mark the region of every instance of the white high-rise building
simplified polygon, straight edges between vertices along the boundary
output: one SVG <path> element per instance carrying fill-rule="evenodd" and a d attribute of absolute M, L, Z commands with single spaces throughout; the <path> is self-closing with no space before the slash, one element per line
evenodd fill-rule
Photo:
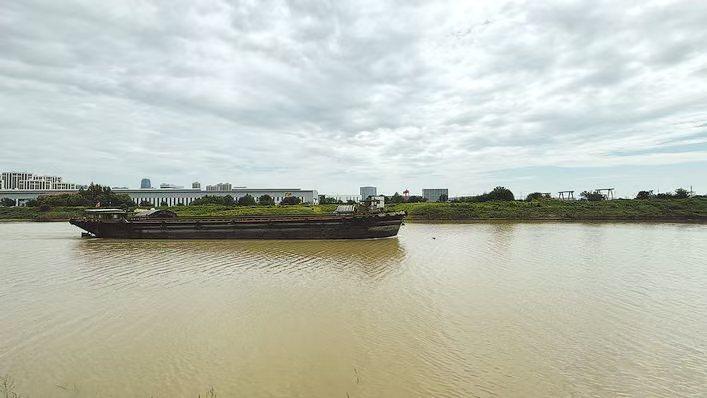
<path fill-rule="evenodd" d="M 41 176 L 26 172 L 3 172 L 0 175 L 0 183 L 1 189 L 32 190 L 51 190 L 76 189 L 76 184 L 67 183 L 62 181 L 62 177 L 56 176 Z"/>
<path fill-rule="evenodd" d="M 19 189 L 20 181 L 28 180 L 32 178 L 33 174 L 26 172 L 1 172 L 0 177 L 4 183 L 4 189 Z"/>

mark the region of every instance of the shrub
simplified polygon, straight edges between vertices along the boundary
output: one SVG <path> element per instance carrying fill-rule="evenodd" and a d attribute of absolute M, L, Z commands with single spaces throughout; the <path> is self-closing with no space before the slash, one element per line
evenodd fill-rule
<path fill-rule="evenodd" d="M 319 195 L 319 203 L 322 204 L 343 204 L 344 202 L 339 199 L 328 197 L 327 197 L 324 195 Z"/>
<path fill-rule="evenodd" d="M 239 198 L 237 202 L 239 206 L 251 206 L 256 205 L 256 201 L 255 201 L 254 197 L 249 194 L 247 194 L 244 196 Z"/>
<path fill-rule="evenodd" d="M 588 191 L 584 191 L 579 195 L 583 198 L 589 201 L 601 201 L 605 199 L 604 195 L 598 192 L 594 191 L 592 192 Z"/>
<path fill-rule="evenodd" d="M 283 198 L 281 202 L 279 203 L 282 205 L 296 205 L 301 203 L 301 201 L 299 197 L 293 196 L 290 196 Z"/>
<path fill-rule="evenodd" d="M 490 193 L 486 194 L 489 200 L 508 201 L 512 201 L 515 199 L 512 191 L 504 187 L 496 186 Z"/>
<path fill-rule="evenodd" d="M 526 196 L 526 201 L 530 202 L 531 201 L 536 200 L 551 199 L 550 195 L 546 193 L 544 194 L 540 192 L 534 192 Z"/>
<path fill-rule="evenodd" d="M 690 192 L 687 190 L 683 188 L 679 188 L 675 190 L 675 198 L 682 199 L 688 198 L 690 196 Z"/>
<path fill-rule="evenodd" d="M 425 202 L 428 200 L 424 198 L 425 197 L 414 195 L 413 195 L 408 198 L 408 203 L 418 203 Z"/>
<path fill-rule="evenodd" d="M 210 204 L 225 205 L 230 206 L 235 204 L 235 199 L 230 195 L 220 196 L 208 195 L 196 199 L 191 202 L 190 205 L 206 205 Z"/>
<path fill-rule="evenodd" d="M 151 202 L 146 200 L 142 200 L 139 205 L 141 207 L 152 207 L 152 203 Z"/>
<path fill-rule="evenodd" d="M 508 189 L 504 187 L 498 186 L 488 193 L 485 193 L 481 195 L 456 198 L 453 202 L 476 202 L 499 201 L 512 201 L 515 199 L 513 193 Z"/>
<path fill-rule="evenodd" d="M 685 199 L 690 197 L 691 192 L 683 188 L 679 188 L 675 190 L 675 193 L 665 192 L 667 193 L 659 193 L 655 195 L 651 196 L 660 199 Z M 640 194 L 646 191 L 642 191 L 638 193 Z M 638 195 L 636 199 L 639 199 Z"/>
<path fill-rule="evenodd" d="M 16 204 L 15 200 L 8 198 L 3 198 L 1 199 L 0 200 L 0 205 L 6 207 L 11 207 L 16 205 Z"/>
<path fill-rule="evenodd" d="M 639 191 L 635 199 L 643 200 L 648 199 L 649 199 L 653 196 L 652 191 Z"/>
<path fill-rule="evenodd" d="M 398 192 L 395 192 L 391 197 L 386 197 L 384 202 L 392 204 L 402 203 L 404 199 Z"/>
<path fill-rule="evenodd" d="M 106 207 L 110 206 L 119 207 L 136 206 L 128 194 L 115 194 L 109 187 L 105 187 L 97 184 L 92 184 L 85 188 L 80 188 L 78 192 L 74 194 L 44 195 L 40 195 L 36 201 L 37 205 L 60 206 L 79 206 L 92 207 L 100 203 L 101 206 Z"/>
<path fill-rule="evenodd" d="M 274 199 L 269 195 L 266 194 L 261 196 L 258 199 L 258 204 L 266 206 L 275 204 Z"/>

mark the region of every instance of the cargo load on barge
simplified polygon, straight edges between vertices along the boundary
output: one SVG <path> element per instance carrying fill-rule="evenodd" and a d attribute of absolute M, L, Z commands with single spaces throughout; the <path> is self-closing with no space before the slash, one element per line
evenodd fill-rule
<path fill-rule="evenodd" d="M 245 216 L 224 218 L 214 217 L 193 218 L 189 217 L 178 217 L 173 211 L 158 209 L 134 215 L 120 209 L 88 209 L 86 217 L 70 220 L 69 223 L 87 231 L 89 236 L 104 238 L 131 239 L 358 239 L 381 238 L 396 236 L 405 216 L 405 212 L 384 212 L 382 198 L 373 198 L 362 205 L 350 206 L 340 206 L 335 213 L 322 215 L 262 216 Z"/>

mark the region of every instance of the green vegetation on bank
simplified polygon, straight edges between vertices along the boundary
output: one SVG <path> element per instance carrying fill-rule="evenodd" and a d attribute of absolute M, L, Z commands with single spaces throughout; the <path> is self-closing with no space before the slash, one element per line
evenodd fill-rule
<path fill-rule="evenodd" d="M 69 207 L 61 206 L 46 209 L 38 207 L 0 207 L 0 220 L 13 221 L 61 221 L 84 216 L 85 207 Z"/>
<path fill-rule="evenodd" d="M 397 204 L 390 206 L 391 211 L 403 210 L 407 212 L 409 220 L 491 220 L 495 219 L 510 220 L 597 220 L 678 221 L 707 221 L 707 197 L 695 197 L 686 199 L 659 199 L 637 200 L 624 199 L 597 201 L 582 200 L 578 201 L 563 201 L 550 199 L 530 201 L 496 201 L 482 202 Z"/>
<path fill-rule="evenodd" d="M 47 195 L 41 195 L 32 203 L 28 203 L 29 206 L 45 207 L 44 208 L 59 206 L 70 207 L 92 207 L 98 205 L 105 207 L 117 207 L 136 206 L 128 194 L 118 194 L 112 191 L 110 187 L 103 186 L 95 184 L 91 184 L 86 188 L 80 188 L 77 193 L 71 194 Z"/>
<path fill-rule="evenodd" d="M 397 193 L 386 199 L 388 211 L 406 211 L 410 220 L 615 220 L 660 221 L 707 221 L 707 196 L 690 197 L 691 193 L 681 187 L 673 193 L 654 194 L 650 191 L 641 191 L 635 199 L 606 200 L 605 196 L 596 191 L 584 191 L 579 195 L 584 199 L 575 201 L 564 201 L 550 198 L 546 193 L 535 192 L 528 195 L 525 200 L 515 200 L 514 194 L 506 187 L 496 187 L 490 192 L 475 196 L 460 197 L 448 202 L 445 196 L 442 202 L 427 202 L 424 198 L 411 196 L 406 199 Z M 115 194 L 107 187 L 93 184 L 75 194 L 50 195 L 42 196 L 23 207 L 16 207 L 8 201 L 0 203 L 0 220 L 60 221 L 82 216 L 85 209 L 98 206 L 133 209 L 137 206 L 127 195 Z M 206 196 L 193 201 L 190 205 L 180 205 L 168 207 L 182 217 L 232 217 L 250 215 L 312 215 L 332 213 L 340 201 L 320 197 L 325 205 L 302 205 L 297 197 L 286 197 L 277 206 L 269 195 L 263 195 L 258 198 L 248 195 L 235 199 L 231 196 Z M 150 203 L 141 203 L 142 207 L 151 207 Z"/>
<path fill-rule="evenodd" d="M 590 221 L 595 220 L 677 221 L 707 221 L 707 197 L 694 197 L 685 199 L 660 199 L 632 200 L 620 199 L 608 201 L 564 201 L 549 199 L 529 201 L 505 201 L 437 203 L 403 203 L 386 206 L 389 211 L 407 211 L 409 220 L 542 220 Z M 231 217 L 247 215 L 311 215 L 332 213 L 337 205 L 316 205 L 264 206 L 260 205 L 248 206 L 210 204 L 191 206 L 174 206 L 168 208 L 182 217 Z M 81 216 L 86 207 L 54 207 L 44 212 L 37 207 L 0 207 L 0 220 L 58 221 Z"/>

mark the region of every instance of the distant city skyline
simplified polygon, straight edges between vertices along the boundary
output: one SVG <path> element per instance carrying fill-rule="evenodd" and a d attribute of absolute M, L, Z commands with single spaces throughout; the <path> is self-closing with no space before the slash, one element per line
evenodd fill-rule
<path fill-rule="evenodd" d="M 707 2 L 612 1 L 526 2 L 481 0 L 473 2 L 360 2 L 251 4 L 175 2 L 164 3 L 4 1 L 0 29 L 0 168 L 64 176 L 65 181 L 136 187 L 141 178 L 188 187 L 196 180 L 207 186 L 226 181 L 237 186 L 302 186 L 329 192 L 357 194 L 359 186 L 373 185 L 382 193 L 446 186 L 452 196 L 478 194 L 499 185 L 520 193 L 615 187 L 617 196 L 630 196 L 643 189 L 666 191 L 692 186 L 696 192 L 707 193 Z"/>
<path fill-rule="evenodd" d="M 671 192 L 678 188 L 685 188 L 692 191 L 696 194 L 707 194 L 690 184 L 665 188 L 659 186 L 642 188 L 632 192 L 627 191 L 619 186 L 612 185 L 572 186 L 564 186 L 559 189 L 515 189 L 513 185 L 496 184 L 482 190 L 472 192 L 468 191 L 456 191 L 448 192 L 449 198 L 456 197 L 474 195 L 490 191 L 494 187 L 499 185 L 507 187 L 513 191 L 518 200 L 533 192 L 549 192 L 555 198 L 560 190 L 574 190 L 577 197 L 581 191 L 587 190 L 591 191 L 597 189 L 611 187 L 616 189 L 616 197 L 633 198 L 641 190 L 652 190 L 657 193 L 662 192 Z M 216 183 L 212 185 L 208 184 L 204 188 L 198 180 L 184 185 L 156 181 L 153 185 L 152 178 L 143 177 L 135 180 L 137 184 L 109 184 L 99 180 L 66 185 L 61 188 L 77 187 L 94 183 L 114 187 L 133 189 L 155 189 L 155 184 L 162 189 L 183 189 L 189 187 L 206 191 L 218 191 L 245 188 L 271 188 L 265 184 L 258 184 L 250 186 L 242 185 L 237 185 L 227 182 Z M 382 190 L 375 186 L 351 186 L 350 191 L 324 191 L 316 186 L 308 187 L 317 190 L 321 194 L 341 199 L 362 198 L 364 189 L 371 189 L 379 195 L 391 195 L 395 193 L 403 194 L 406 189 L 413 195 L 424 196 L 424 190 L 434 188 L 424 187 L 417 189 L 412 189 L 407 186 L 401 186 L 388 190 Z M 13 170 L 12 172 L 37 177 L 47 177 L 46 175 L 28 170 L 19 171 Z M 8 189 L 8 185 L 3 185 L 1 189 Z M 52 177 L 61 181 L 63 177 Z M 61 173 L 44 173 L 58 175 Z M 516 184 L 522 187 L 524 185 Z"/>

